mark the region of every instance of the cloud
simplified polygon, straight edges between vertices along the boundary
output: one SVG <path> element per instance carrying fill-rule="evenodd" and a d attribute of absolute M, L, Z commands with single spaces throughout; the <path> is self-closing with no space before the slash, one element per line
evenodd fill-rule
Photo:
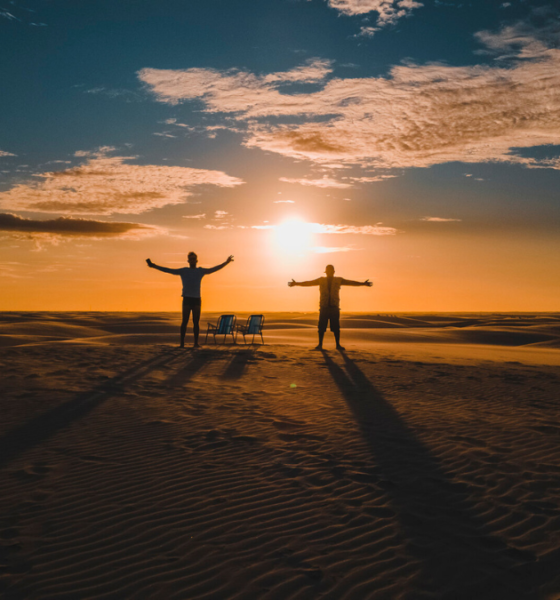
<path fill-rule="evenodd" d="M 275 200 L 277 201 L 273 201 L 273 203 L 288 203 L 292 204 L 296 202 L 292 200 Z"/>
<path fill-rule="evenodd" d="M 321 254 L 328 253 L 339 253 L 353 251 L 357 249 L 349 247 L 329 247 L 319 246 L 312 248 L 313 252 Z"/>
<path fill-rule="evenodd" d="M 348 178 L 353 181 L 359 183 L 368 183 L 384 181 L 384 180 L 394 178 L 397 176 L 393 174 L 383 174 L 381 175 L 377 175 L 372 177 L 368 176 L 358 177 L 354 177 Z"/>
<path fill-rule="evenodd" d="M 0 213 L 0 231 L 16 234 L 26 234 L 31 237 L 40 236 L 49 236 L 83 238 L 101 238 L 116 237 L 137 238 L 160 233 L 160 228 L 135 223 L 121 222 L 110 222 L 62 217 L 50 220 L 41 220 L 29 219 L 8 213 Z"/>
<path fill-rule="evenodd" d="M 183 218 L 188 219 L 202 219 L 206 217 L 206 214 L 204 213 L 200 214 L 194 215 L 184 215 Z"/>
<path fill-rule="evenodd" d="M 0 157 L 12 156 L 16 156 L 18 155 L 9 152 L 0 150 Z"/>
<path fill-rule="evenodd" d="M 279 93 L 278 88 L 290 83 L 320 83 L 332 70 L 331 61 L 319 59 L 312 59 L 306 63 L 289 71 L 272 73 L 267 75 L 258 75 L 234 69 L 223 72 L 212 69 L 195 68 L 183 70 L 170 70 L 147 68 L 138 71 L 138 78 L 146 85 L 159 101 L 177 104 L 185 100 L 203 99 L 209 112 L 230 112 L 247 111 L 251 108 L 273 100 L 277 102 L 289 101 L 290 95 Z"/>
<path fill-rule="evenodd" d="M 113 89 L 100 86 L 90 89 L 84 90 L 84 93 L 94 95 L 102 95 L 106 96 L 110 98 L 122 98 L 128 102 L 141 100 L 141 96 L 136 92 L 131 90 L 123 89 Z"/>
<path fill-rule="evenodd" d="M 379 236 L 394 235 L 400 232 L 396 229 L 391 227 L 383 226 L 380 223 L 372 226 L 358 226 L 344 225 L 340 224 L 336 225 L 313 223 L 309 223 L 311 233 L 324 234 L 349 234 L 372 235 Z"/>
<path fill-rule="evenodd" d="M 181 71 L 145 69 L 138 75 L 159 101 L 175 104 L 184 100 L 200 100 L 206 113 L 218 113 L 246 127 L 244 142 L 246 146 L 324 165 L 357 165 L 378 169 L 425 167 L 455 161 L 473 163 L 493 161 L 522 164 L 526 166 L 560 168 L 559 159 L 542 160 L 518 156 L 515 149 L 560 143 L 560 48 L 555 47 L 560 41 L 560 33 L 552 25 L 543 31 L 520 25 L 501 29 L 497 33 L 482 32 L 477 35 L 488 51 L 508 58 L 495 63 L 456 67 L 438 63 L 396 65 L 386 77 L 327 78 L 330 68 L 327 62 L 316 70 L 324 75 L 314 81 L 320 88 L 314 91 L 294 93 L 277 85 L 281 77 L 260 76 L 244 71 L 220 71 L 209 69 L 189 69 Z"/>
<path fill-rule="evenodd" d="M 221 219 L 225 218 L 228 214 L 228 212 L 227 211 L 217 210 L 216 212 L 215 210 L 214 218 L 217 219 Z"/>
<path fill-rule="evenodd" d="M 8 20 L 10 20 L 21 21 L 16 16 L 4 9 L 0 9 L 0 18 L 4 18 Z"/>
<path fill-rule="evenodd" d="M 372 37 L 381 29 L 378 27 L 366 26 L 362 26 L 360 29 L 359 33 L 354 36 L 356 37 Z"/>
<path fill-rule="evenodd" d="M 379 236 L 394 235 L 401 232 L 394 228 L 384 226 L 380 223 L 375 225 L 361 226 L 356 226 L 340 224 L 335 224 L 305 223 L 301 226 L 310 233 L 319 234 L 349 234 L 372 235 Z M 279 225 L 254 225 L 250 228 L 260 230 L 275 230 Z"/>
<path fill-rule="evenodd" d="M 209 225 L 204 225 L 204 228 L 207 229 L 216 230 L 220 230 L 231 229 L 233 226 L 229 224 L 223 225 L 217 225 L 207 224 Z"/>
<path fill-rule="evenodd" d="M 279 181 L 287 183 L 298 184 L 306 186 L 313 186 L 323 188 L 348 188 L 353 186 L 350 184 L 341 182 L 333 179 L 326 176 L 322 176 L 324 177 L 320 179 L 307 179 L 303 178 L 297 179 L 287 178 L 283 177 L 279 178 Z"/>
<path fill-rule="evenodd" d="M 10 210 L 65 214 L 83 214 L 106 215 L 118 213 L 137 214 L 168 205 L 183 203 L 191 194 L 190 190 L 194 187 L 204 185 L 231 187 L 243 184 L 242 180 L 219 171 L 154 165 L 136 165 L 127 163 L 134 157 L 110 156 L 98 154 L 89 158 L 83 165 L 61 171 L 47 172 L 35 175 L 40 180 L 16 185 L 9 190 L 0 194 L 0 207 Z"/>
<path fill-rule="evenodd" d="M 377 12 L 378 16 L 377 25 L 382 26 L 393 24 L 398 20 L 402 18 L 410 15 L 413 9 L 423 7 L 422 3 L 412 0 L 328 0 L 328 5 L 345 15 L 349 16 L 364 15 L 373 12 Z"/>
<path fill-rule="evenodd" d="M 460 219 L 452 218 L 432 217 L 424 217 L 420 219 L 421 221 L 432 222 L 458 222 L 463 221 Z"/>

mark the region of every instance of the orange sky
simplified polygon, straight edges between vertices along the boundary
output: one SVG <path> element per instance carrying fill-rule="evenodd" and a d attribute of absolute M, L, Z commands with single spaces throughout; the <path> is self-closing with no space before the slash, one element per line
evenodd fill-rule
<path fill-rule="evenodd" d="M 288 288 L 287 283 L 292 277 L 297 281 L 320 277 L 327 263 L 334 264 L 338 275 L 351 279 L 373 281 L 374 288 L 347 288 L 342 291 L 342 309 L 348 311 L 385 312 L 406 311 L 553 311 L 559 309 L 560 283 L 554 258 L 560 255 L 560 241 L 553 236 L 515 238 L 505 235 L 491 237 L 442 235 L 435 238 L 427 234 L 379 236 L 311 234 L 310 244 L 332 245 L 331 237 L 338 244 L 355 244 L 355 249 L 347 252 L 318 254 L 303 248 L 294 249 L 288 238 L 277 240 L 275 230 L 199 230 L 189 238 L 153 238 L 142 241 L 108 241 L 53 246 L 48 252 L 11 248 L 18 264 L 5 264 L 0 310 L 107 310 L 174 311 L 180 308 L 181 283 L 179 277 L 148 269 L 144 260 L 149 257 L 158 264 L 175 268 L 186 265 L 186 254 L 191 248 L 199 253 L 201 267 L 222 263 L 231 252 L 236 260 L 219 272 L 203 279 L 203 309 L 211 311 L 315 311 L 318 304 L 318 290 L 313 288 Z M 538 260 L 547 255 L 552 259 L 548 262 Z"/>

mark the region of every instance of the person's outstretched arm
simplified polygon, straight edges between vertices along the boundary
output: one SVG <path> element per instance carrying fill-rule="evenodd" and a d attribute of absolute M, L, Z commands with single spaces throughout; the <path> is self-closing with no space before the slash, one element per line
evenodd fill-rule
<path fill-rule="evenodd" d="M 157 265 L 150 260 L 151 259 L 146 259 L 146 261 L 149 267 L 167 273 L 177 275 L 181 274 L 180 273 L 180 269 L 172 269 L 165 267 Z"/>
<path fill-rule="evenodd" d="M 352 286 L 365 286 L 370 287 L 374 284 L 368 280 L 361 282 L 350 280 L 346 280 L 348 279 L 341 278 L 341 285 Z"/>
<path fill-rule="evenodd" d="M 223 263 L 214 267 L 210 268 L 204 269 L 206 274 L 210 274 L 220 270 L 234 260 L 234 259 L 233 255 L 230 255 L 227 260 Z"/>
<path fill-rule="evenodd" d="M 296 281 L 292 279 L 288 284 L 289 287 L 299 286 L 306 287 L 315 286 L 320 285 L 320 278 L 317 278 L 319 279 L 309 281 L 301 282 L 296 282 Z"/>

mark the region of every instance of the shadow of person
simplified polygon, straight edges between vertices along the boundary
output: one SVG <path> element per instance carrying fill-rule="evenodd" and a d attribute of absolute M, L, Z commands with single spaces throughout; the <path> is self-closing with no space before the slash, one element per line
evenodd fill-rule
<path fill-rule="evenodd" d="M 253 349 L 247 349 L 236 352 L 221 377 L 223 379 L 238 379 L 242 377 L 249 362 L 253 361 L 255 353 Z"/>
<path fill-rule="evenodd" d="M 217 355 L 217 351 L 204 349 L 197 352 L 173 374 L 166 380 L 166 385 L 170 387 L 180 387 L 189 381 L 211 361 Z"/>
<path fill-rule="evenodd" d="M 452 481 L 428 447 L 419 439 L 394 408 L 375 387 L 352 359 L 344 352 L 339 352 L 344 361 L 342 367 L 323 350 L 323 356 L 329 372 L 342 394 L 358 425 L 380 475 L 378 483 L 388 495 L 405 539 L 406 552 L 420 567 L 419 581 L 414 585 L 441 598 L 465 599 L 484 598 L 527 598 L 527 591 L 539 583 L 537 575 L 532 581 L 519 566 L 528 559 L 516 560 L 503 540 L 491 534 L 488 526 L 476 512 L 469 499 L 471 492 L 467 486 Z"/>
<path fill-rule="evenodd" d="M 21 454 L 45 441 L 74 422 L 84 417 L 97 407 L 114 395 L 120 393 L 128 383 L 137 381 L 162 365 L 170 363 L 179 356 L 173 349 L 165 348 L 161 353 L 104 382 L 92 390 L 78 394 L 76 397 L 54 408 L 34 417 L 25 423 L 5 433 L 0 439 L 0 469 Z"/>

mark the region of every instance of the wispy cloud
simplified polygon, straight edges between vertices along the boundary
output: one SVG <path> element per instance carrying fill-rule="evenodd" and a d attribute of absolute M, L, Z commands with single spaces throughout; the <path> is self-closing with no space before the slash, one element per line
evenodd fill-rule
<path fill-rule="evenodd" d="M 233 226 L 229 224 L 220 225 L 216 225 L 208 224 L 203 226 L 205 229 L 216 230 L 220 230 L 231 229 Z"/>
<path fill-rule="evenodd" d="M 421 221 L 432 222 L 460 222 L 461 220 L 462 219 L 452 218 L 432 217 L 427 216 L 420 219 Z"/>
<path fill-rule="evenodd" d="M 100 86 L 84 90 L 84 93 L 94 95 L 101 95 L 106 96 L 110 98 L 121 98 L 127 102 L 138 101 L 142 100 L 142 96 L 135 91 L 122 88 L 107 88 L 103 86 Z"/>
<path fill-rule="evenodd" d="M 138 238 L 156 234 L 162 232 L 159 228 L 136 223 L 122 222 L 110 222 L 62 217 L 56 219 L 46 220 L 27 219 L 14 214 L 6 213 L 0 213 L 0 231 L 18 234 L 25 234 L 32 237 L 39 236 L 50 236 L 80 238 L 103 238 L 114 237 Z"/>
<path fill-rule="evenodd" d="M 293 178 L 287 178 L 283 177 L 279 178 L 279 181 L 287 183 L 297 184 L 307 186 L 312 186 L 322 188 L 348 188 L 353 186 L 349 183 L 345 183 L 325 176 L 319 179 Z"/>
<path fill-rule="evenodd" d="M 378 182 L 397 177 L 393 174 L 379 174 L 381 175 L 372 176 L 354 177 L 348 178 L 352 181 L 358 183 L 367 183 Z"/>
<path fill-rule="evenodd" d="M 8 11 L 4 9 L 0 9 L 0 18 L 4 18 L 8 20 L 19 21 L 21 20 Z"/>
<path fill-rule="evenodd" d="M 380 223 L 375 225 L 357 226 L 338 224 L 329 224 L 309 223 L 311 233 L 324 234 L 355 234 L 381 236 L 394 235 L 400 232 L 396 228 L 384 226 Z"/>
<path fill-rule="evenodd" d="M 183 218 L 188 219 L 204 219 L 206 216 L 205 212 L 201 214 L 193 215 L 184 215 Z"/>
<path fill-rule="evenodd" d="M 221 113 L 246 126 L 245 145 L 325 165 L 354 164 L 375 168 L 424 167 L 454 161 L 472 163 L 494 161 L 555 168 L 560 168 L 559 159 L 541 160 L 519 156 L 513 149 L 560 143 L 560 49 L 555 47 L 560 40 L 560 32 L 550 26 L 545 35 L 524 25 L 502 29 L 495 33 L 483 32 L 477 35 L 488 51 L 503 54 L 508 60 L 486 65 L 455 67 L 437 63 L 400 65 L 393 68 L 388 77 L 328 78 L 330 62 L 313 63 L 319 90 L 307 93 L 291 93 L 280 86 L 281 74 L 260 76 L 244 71 L 220 71 L 209 69 L 166 70 L 144 69 L 138 75 L 159 101 L 175 104 L 185 100 L 200 100 L 206 113 Z M 293 118 L 298 122 L 278 124 L 277 117 Z"/>
<path fill-rule="evenodd" d="M 0 194 L 0 206 L 6 210 L 27 211 L 64 214 L 81 214 L 108 215 L 117 213 L 126 214 L 137 214 L 153 209 L 184 202 L 190 195 L 193 187 L 204 185 L 227 187 L 241 185 L 243 181 L 219 171 L 169 166 L 128 164 L 135 157 L 111 156 L 99 153 L 85 161 L 83 165 L 61 171 L 39 173 L 35 175 L 39 180 L 16 185 L 9 190 Z"/>
<path fill-rule="evenodd" d="M 395 228 L 384 226 L 380 223 L 375 225 L 357 226 L 342 224 L 301 223 L 299 227 L 309 233 L 318 234 L 349 234 L 368 235 L 381 236 L 394 235 L 401 232 Z M 281 225 L 266 224 L 264 225 L 255 225 L 251 226 L 252 229 L 263 230 L 273 230 L 283 226 Z"/>
<path fill-rule="evenodd" d="M 9 152 L 0 150 L 0 157 L 13 156 L 18 156 L 14 154 Z"/>
<path fill-rule="evenodd" d="M 347 247 L 332 247 L 318 246 L 312 248 L 312 251 L 319 254 L 332 253 L 342 253 L 356 250 L 355 248 Z"/>
<path fill-rule="evenodd" d="M 204 98 L 208 112 L 247 112 L 251 106 L 256 108 L 250 113 L 256 117 L 259 106 L 269 103 L 272 98 L 276 103 L 289 102 L 290 94 L 281 94 L 277 89 L 288 83 L 320 83 L 332 72 L 331 60 L 312 59 L 303 65 L 286 72 L 277 72 L 266 75 L 257 75 L 244 71 L 233 69 L 223 72 L 212 69 L 195 68 L 182 70 L 170 70 L 147 68 L 138 71 L 138 77 L 160 101 L 176 104 L 185 100 Z"/>
<path fill-rule="evenodd" d="M 273 201 L 273 203 L 288 203 L 293 204 L 296 202 L 292 200 L 275 200 L 277 201 Z"/>
<path fill-rule="evenodd" d="M 410 16 L 413 9 L 423 7 L 422 3 L 412 0 L 328 0 L 328 5 L 345 15 L 349 16 L 364 15 L 374 12 L 378 13 L 377 24 L 380 27 L 396 23 L 400 19 L 404 17 Z"/>

